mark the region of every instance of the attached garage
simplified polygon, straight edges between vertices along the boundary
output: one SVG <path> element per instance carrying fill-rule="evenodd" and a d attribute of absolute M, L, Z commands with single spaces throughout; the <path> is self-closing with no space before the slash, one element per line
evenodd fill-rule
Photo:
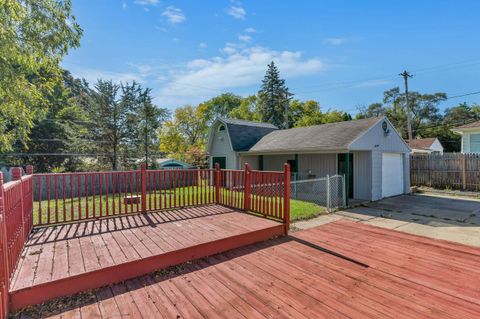
<path fill-rule="evenodd" d="M 403 194 L 404 192 L 404 176 L 403 155 L 400 153 L 382 153 L 382 197 L 388 197 Z"/>

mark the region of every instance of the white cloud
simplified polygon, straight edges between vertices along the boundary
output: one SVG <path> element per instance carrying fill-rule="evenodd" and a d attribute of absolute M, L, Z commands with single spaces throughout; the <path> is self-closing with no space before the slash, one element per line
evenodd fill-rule
<path fill-rule="evenodd" d="M 244 35 L 240 34 L 242 35 L 238 35 L 238 39 L 241 41 L 246 42 L 250 42 L 252 39 L 252 37 L 248 35 Z"/>
<path fill-rule="evenodd" d="M 247 28 L 243 31 L 246 33 L 255 33 L 259 32 L 254 28 L 250 27 L 248 28 Z"/>
<path fill-rule="evenodd" d="M 173 6 L 170 6 L 166 8 L 166 9 L 162 14 L 162 16 L 165 16 L 171 24 L 175 24 L 184 22 L 186 19 L 186 18 L 181 9 L 177 8 Z"/>
<path fill-rule="evenodd" d="M 258 85 L 263 77 L 268 63 L 274 60 L 283 77 L 287 79 L 321 72 L 325 67 L 324 63 L 318 59 L 303 59 L 301 52 L 285 51 L 277 51 L 261 47 L 238 49 L 227 45 L 222 51 L 227 55 L 223 57 L 213 57 L 209 59 L 198 59 L 192 60 L 183 65 L 172 68 L 167 77 L 162 77 L 163 83 L 162 88 L 158 93 L 158 98 L 167 105 L 176 106 L 187 103 L 197 103 L 212 96 L 231 89 Z"/>
<path fill-rule="evenodd" d="M 122 8 L 125 9 L 127 8 L 127 3 L 125 2 L 122 3 Z"/>
<path fill-rule="evenodd" d="M 200 42 L 202 43 L 199 43 L 198 47 L 202 49 L 204 49 L 208 47 L 208 45 L 204 42 Z"/>
<path fill-rule="evenodd" d="M 245 9 L 238 4 L 236 5 L 232 5 L 227 11 L 227 13 L 236 19 L 239 19 L 244 20 L 246 15 L 246 13 Z"/>
<path fill-rule="evenodd" d="M 344 38 L 336 37 L 334 38 L 329 38 L 325 39 L 325 42 L 330 45 L 340 45 L 345 43 L 346 41 L 347 43 L 347 38 Z"/>
<path fill-rule="evenodd" d="M 159 0 L 135 0 L 134 3 L 140 5 L 157 5 L 159 2 Z"/>
<path fill-rule="evenodd" d="M 69 69 L 76 78 L 82 78 L 86 79 L 89 84 L 93 86 L 99 79 L 106 80 L 112 80 L 116 83 L 122 82 L 122 83 L 134 81 L 141 83 L 145 83 L 145 77 L 139 72 L 115 72 L 97 69 L 85 68 L 74 67 Z"/>

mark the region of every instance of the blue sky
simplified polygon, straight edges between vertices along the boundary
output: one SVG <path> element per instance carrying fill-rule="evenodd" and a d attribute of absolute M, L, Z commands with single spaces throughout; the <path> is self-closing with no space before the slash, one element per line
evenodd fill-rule
<path fill-rule="evenodd" d="M 84 77 L 91 83 L 99 78 L 127 81 L 136 80 L 153 89 L 156 104 L 170 109 L 187 104 L 195 104 L 226 91 L 244 95 L 257 93 L 268 62 L 274 59 L 294 96 L 300 100 L 314 99 L 319 101 L 323 109 L 338 108 L 355 114 L 357 107 L 382 100 L 383 91 L 395 86 L 403 86 L 403 80 L 397 74 L 406 69 L 415 75 L 410 82 L 410 89 L 426 93 L 441 91 L 453 96 L 480 90 L 480 49 L 478 15 L 480 11 L 480 1 L 307 1 L 281 0 L 241 1 L 220 0 L 202 1 L 132 0 L 73 0 L 73 11 L 84 31 L 80 48 L 70 52 L 61 65 L 78 77 Z M 465 101 L 469 102 L 480 101 L 480 95 L 448 100 L 441 105 L 442 109 Z"/>

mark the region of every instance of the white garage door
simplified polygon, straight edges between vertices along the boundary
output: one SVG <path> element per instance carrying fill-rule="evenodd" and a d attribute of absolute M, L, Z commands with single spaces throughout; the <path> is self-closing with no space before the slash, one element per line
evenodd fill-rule
<path fill-rule="evenodd" d="M 394 153 L 383 153 L 382 160 L 382 197 L 387 197 L 396 195 L 403 194 L 404 190 L 403 173 L 403 161 L 402 154 Z"/>

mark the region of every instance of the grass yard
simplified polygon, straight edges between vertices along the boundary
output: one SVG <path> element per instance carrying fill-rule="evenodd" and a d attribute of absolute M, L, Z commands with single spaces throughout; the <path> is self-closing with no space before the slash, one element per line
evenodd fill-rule
<path fill-rule="evenodd" d="M 57 204 L 54 199 L 34 202 L 34 225 L 39 224 L 39 217 L 40 215 L 43 223 L 47 223 L 50 209 L 50 222 L 60 222 L 78 220 L 81 215 L 82 219 L 96 217 L 102 217 L 107 215 L 100 212 L 108 210 L 111 216 L 113 214 L 135 213 L 140 211 L 140 203 L 136 204 L 124 204 L 124 200 L 125 194 L 109 194 L 109 195 L 82 197 L 67 198 L 64 200 L 59 198 Z M 175 203 L 177 207 L 185 206 L 185 204 L 195 205 L 207 203 L 212 203 L 209 199 L 213 199 L 213 194 L 214 188 L 210 187 L 203 189 L 195 187 L 184 187 L 173 190 L 165 190 L 159 191 L 155 194 L 152 192 L 147 195 L 147 207 L 152 209 L 164 207 L 172 207 Z M 325 208 L 313 203 L 291 199 L 291 221 L 310 219 L 326 212 Z M 238 201 L 243 201 L 243 193 L 239 193 Z M 87 217 L 87 205 L 89 213 Z M 230 197 L 227 192 L 226 197 Z M 58 216 L 56 220 L 54 216 Z"/>
<path fill-rule="evenodd" d="M 303 201 L 291 199 L 291 207 L 290 212 L 291 222 L 296 221 L 310 219 L 318 216 L 327 212 L 326 208 L 318 205 L 314 203 Z"/>

